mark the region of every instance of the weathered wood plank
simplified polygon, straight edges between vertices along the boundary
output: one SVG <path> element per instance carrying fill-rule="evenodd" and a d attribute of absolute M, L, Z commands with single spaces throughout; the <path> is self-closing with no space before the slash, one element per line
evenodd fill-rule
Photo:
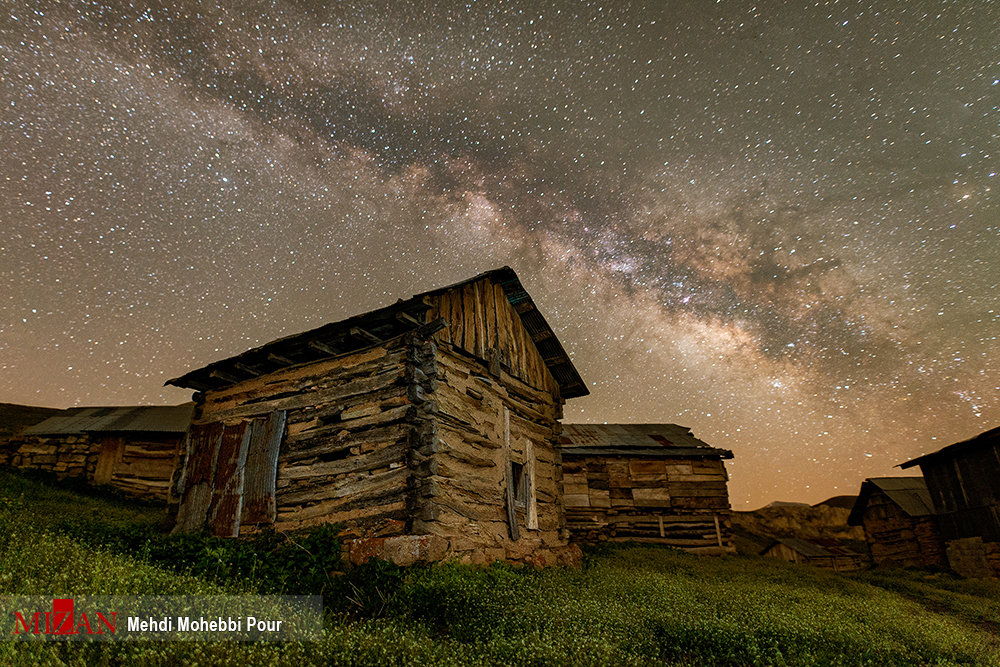
<path fill-rule="evenodd" d="M 121 460 L 124 453 L 125 445 L 124 439 L 120 437 L 112 437 L 107 439 L 102 443 L 100 452 L 94 474 L 93 479 L 93 484 L 105 484 L 110 482 L 113 476 L 115 468 Z"/>
<path fill-rule="evenodd" d="M 509 336 L 510 327 L 508 322 L 509 318 L 508 312 L 509 304 L 501 286 L 493 285 L 494 304 L 496 315 L 496 346 L 500 354 L 500 363 L 509 370 L 511 361 L 511 342 Z"/>
<path fill-rule="evenodd" d="M 484 312 L 485 332 L 485 345 L 487 352 L 487 357 L 491 356 L 490 349 L 499 364 L 499 350 L 497 330 L 497 320 L 494 290 L 494 285 L 490 280 L 483 283 L 482 290 L 481 301 Z"/>
<path fill-rule="evenodd" d="M 505 494 L 507 519 L 510 539 L 516 541 L 520 538 L 515 507 L 514 484 L 510 446 L 510 414 L 508 409 L 504 406 L 503 411 L 503 450 L 505 462 Z"/>
<path fill-rule="evenodd" d="M 406 500 L 393 498 L 377 499 L 387 501 L 381 504 L 370 505 L 362 508 L 340 511 L 336 511 L 328 507 L 313 506 L 307 516 L 303 516 L 301 512 L 295 511 L 283 512 L 279 510 L 279 515 L 275 525 L 276 529 L 283 530 L 297 530 L 327 523 L 335 523 L 365 519 L 370 520 L 376 517 L 394 517 L 405 516 L 406 506 Z"/>
<path fill-rule="evenodd" d="M 464 319 L 462 301 L 462 295 L 460 291 L 455 291 L 450 294 L 451 323 L 452 333 L 452 345 L 461 349 L 464 345 L 466 323 Z"/>
<path fill-rule="evenodd" d="M 403 375 L 404 365 L 400 364 L 390 370 L 372 377 L 361 377 L 342 384 L 322 389 L 307 391 L 279 399 L 239 405 L 223 410 L 215 410 L 210 416 L 212 420 L 225 420 L 258 416 L 275 411 L 299 410 L 307 407 L 346 400 L 351 397 L 362 396 L 377 390 L 397 385 L 402 386 L 404 382 Z M 203 417 L 199 422 L 207 418 Z"/>
<path fill-rule="evenodd" d="M 380 492 L 391 487 L 401 491 L 405 490 L 410 472 L 406 467 L 398 467 L 370 475 L 350 475 L 339 479 L 326 481 L 301 487 L 293 487 L 280 493 L 281 506 L 286 508 L 295 505 L 310 505 L 323 501 L 342 498 L 346 504 L 361 498 L 363 493 Z"/>
<path fill-rule="evenodd" d="M 391 478 L 387 480 L 375 480 L 348 496 L 338 497 L 299 507 L 297 502 L 293 505 L 285 501 L 285 494 L 279 494 L 279 521 L 295 520 L 305 520 L 322 516 L 342 514 L 344 519 L 373 515 L 365 510 L 375 506 L 393 505 L 405 497 L 407 485 L 405 479 L 405 470 L 394 470 L 387 473 Z"/>
<path fill-rule="evenodd" d="M 339 384 L 344 375 L 359 375 L 361 367 L 373 370 L 382 369 L 383 365 L 394 366 L 405 363 L 405 351 L 399 349 L 403 343 L 401 339 L 391 345 L 375 346 L 339 358 L 286 368 L 206 394 L 203 410 L 205 418 L 201 421 L 212 421 L 211 416 L 215 411 L 228 409 L 239 404 L 255 402 L 262 399 L 266 400 L 275 395 L 290 392 L 299 392 L 323 383 Z"/>
<path fill-rule="evenodd" d="M 353 432 L 343 428 L 342 424 L 332 425 L 311 438 L 298 440 L 296 449 L 291 449 L 286 439 L 286 445 L 283 449 L 282 459 L 290 464 L 318 456 L 346 451 L 353 447 L 358 447 L 360 451 L 372 450 L 384 445 L 407 440 L 413 429 L 412 424 L 396 422 L 384 427 L 374 427 L 366 430 Z"/>
<path fill-rule="evenodd" d="M 536 464 L 532 440 L 528 439 L 525 442 L 525 471 L 527 488 L 526 489 L 526 528 L 530 530 L 538 530 L 539 525 L 536 483 Z"/>
<path fill-rule="evenodd" d="M 474 353 L 477 358 L 482 359 L 486 359 L 486 349 L 490 346 L 487 336 L 485 304 L 485 299 L 486 283 L 493 283 L 488 281 L 478 281 L 472 284 L 474 295 L 475 308 L 474 311 L 476 336 L 475 349 Z"/>
<path fill-rule="evenodd" d="M 278 472 L 278 480 L 293 480 L 319 476 L 332 476 L 376 469 L 394 463 L 400 462 L 405 463 L 408 446 L 406 442 L 398 442 L 381 448 L 365 454 L 354 455 L 342 460 L 315 463 L 310 465 L 279 465 Z"/>

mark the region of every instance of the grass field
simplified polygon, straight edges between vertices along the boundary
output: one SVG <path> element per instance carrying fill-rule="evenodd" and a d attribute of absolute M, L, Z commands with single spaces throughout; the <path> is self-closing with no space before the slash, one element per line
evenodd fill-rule
<path fill-rule="evenodd" d="M 88 644 L 0 642 L 0 665 L 560 665 L 1000 665 L 1000 583 L 916 571 L 834 574 L 756 557 L 701 558 L 669 549 L 626 547 L 593 552 L 582 569 L 517 569 L 501 565 L 478 570 L 454 564 L 405 569 L 375 562 L 344 575 L 330 574 L 336 563 L 329 535 L 298 538 L 293 551 L 304 555 L 289 565 L 288 541 L 276 535 L 244 547 L 195 537 L 173 542 L 157 533 L 161 509 L 57 488 L 0 471 L 0 594 L 76 595 L 206 594 L 252 592 L 324 592 L 329 608 L 323 641 L 302 644 L 151 642 Z"/>

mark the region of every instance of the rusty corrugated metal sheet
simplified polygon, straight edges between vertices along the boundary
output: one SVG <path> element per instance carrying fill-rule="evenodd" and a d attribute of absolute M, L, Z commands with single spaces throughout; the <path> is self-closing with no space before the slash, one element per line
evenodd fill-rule
<path fill-rule="evenodd" d="M 188 436 L 187 458 L 181 473 L 181 500 L 178 510 L 177 520 L 172 532 L 181 533 L 199 532 L 203 529 L 212 497 L 218 454 L 225 426 L 220 422 L 214 422 L 209 424 L 193 426 Z"/>
<path fill-rule="evenodd" d="M 207 523 L 213 535 L 223 537 L 238 537 L 240 528 L 244 486 L 244 471 L 251 432 L 251 421 L 244 421 L 234 425 L 228 425 L 224 428 L 216 459 L 215 471 L 212 483 L 212 496 L 207 512 Z"/>
<path fill-rule="evenodd" d="M 194 404 L 174 406 L 142 406 L 75 408 L 49 418 L 22 431 L 22 435 L 40 435 L 79 434 L 93 432 L 139 432 L 183 433 L 187 431 L 194 408 Z"/>
<path fill-rule="evenodd" d="M 264 417 L 258 417 L 253 420 L 251 439 L 246 460 L 243 503 L 241 523 L 246 524 L 273 523 L 276 518 L 276 479 L 278 458 L 286 420 L 286 411 L 275 411 Z"/>

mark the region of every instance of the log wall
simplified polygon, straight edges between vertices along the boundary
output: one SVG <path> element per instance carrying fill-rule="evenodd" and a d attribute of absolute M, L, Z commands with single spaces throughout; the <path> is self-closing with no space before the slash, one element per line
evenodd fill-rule
<path fill-rule="evenodd" d="M 330 522 L 344 522 L 347 557 L 357 562 L 371 555 L 404 560 L 402 552 L 421 553 L 420 560 L 452 557 L 476 563 L 504 558 L 543 565 L 576 560 L 580 551 L 569 546 L 563 527 L 560 457 L 556 445 L 563 403 L 558 385 L 500 286 L 487 279 L 425 297 L 430 307 L 420 328 L 358 352 L 287 368 L 198 395 L 191 437 L 175 482 L 172 509 L 178 531 L 196 531 L 207 525 L 217 534 L 243 533 L 262 523 L 260 506 L 250 518 L 239 510 L 246 483 L 229 483 L 231 472 L 241 469 L 263 479 L 261 463 L 252 463 L 256 450 L 251 422 L 280 413 L 284 422 L 276 457 L 273 509 L 275 529 L 290 530 Z"/>
<path fill-rule="evenodd" d="M 448 540 L 450 553 L 466 561 L 481 562 L 498 559 L 546 564 L 557 561 L 568 543 L 562 532 L 561 473 L 559 454 L 556 446 L 562 402 L 550 393 L 540 391 L 501 369 L 491 369 L 462 349 L 442 340 L 425 348 L 428 361 L 433 357 L 436 386 L 433 395 L 434 428 L 420 455 L 425 457 L 420 485 L 420 508 L 414 522 L 414 533 L 440 536 Z"/>
<path fill-rule="evenodd" d="M 726 472 L 722 460 L 701 458 L 636 458 L 597 456 L 564 456 L 562 466 L 566 524 L 575 539 L 582 542 L 594 542 L 603 540 L 647 542 L 667 545 L 698 553 L 717 554 L 734 552 Z"/>
<path fill-rule="evenodd" d="M 947 567 L 945 548 L 934 516 L 911 517 L 883 492 L 876 490 L 870 494 L 862 519 L 873 565 L 888 567 Z"/>
<path fill-rule="evenodd" d="M 198 476 L 199 465 L 213 474 L 228 460 L 238 462 L 242 443 L 230 445 L 227 455 L 225 433 L 243 429 L 256 419 L 260 430 L 269 415 L 280 415 L 283 427 L 269 440 L 263 435 L 257 446 L 251 446 L 252 437 L 248 436 L 245 455 L 253 476 L 266 486 L 269 466 L 275 484 L 270 498 L 264 488 L 244 517 L 241 509 L 239 525 L 243 532 L 272 521 L 279 531 L 304 528 L 328 522 L 345 522 L 357 534 L 384 535 L 404 533 L 412 497 L 409 481 L 408 455 L 417 416 L 408 385 L 406 336 L 352 354 L 282 370 L 200 395 L 193 422 L 194 428 L 222 424 L 222 437 L 216 440 L 214 459 L 200 464 L 191 457 L 214 446 L 203 442 L 188 453 L 187 474 L 179 477 L 174 499 L 181 530 L 196 530 L 207 521 L 212 501 L 198 496 L 198 492 L 224 496 L 225 477 L 210 483 L 205 475 Z M 242 506 L 245 487 L 258 483 L 247 479 L 241 488 L 232 488 L 227 492 Z M 185 517 L 183 509 L 190 501 L 197 510 L 193 519 Z M 270 442 L 275 452 L 271 459 L 262 452 Z M 205 491 L 194 490 L 201 483 L 208 484 Z"/>
<path fill-rule="evenodd" d="M 133 433 L 87 433 L 71 435 L 25 436 L 12 439 L 10 465 L 23 469 L 41 470 L 55 473 L 59 479 L 70 477 L 81 478 L 95 485 L 108 484 L 130 496 L 156 501 L 165 501 L 182 435 L 137 432 Z"/>

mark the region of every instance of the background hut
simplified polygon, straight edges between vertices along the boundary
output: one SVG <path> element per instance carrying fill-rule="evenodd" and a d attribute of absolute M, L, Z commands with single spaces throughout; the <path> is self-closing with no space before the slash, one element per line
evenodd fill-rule
<path fill-rule="evenodd" d="M 22 431 L 20 435 L 9 440 L 10 462 L 14 467 L 52 472 L 60 478 L 71 477 L 81 478 L 93 484 L 109 484 L 132 496 L 165 501 L 180 444 L 189 425 L 194 405 L 146 406 L 76 408 L 62 411 Z"/>
<path fill-rule="evenodd" d="M 569 424 L 563 426 L 560 442 L 563 464 L 564 501 L 567 527 L 575 540 L 583 542 L 606 540 L 659 543 L 701 553 L 713 554 L 734 552 L 731 534 L 731 516 L 724 459 L 732 459 L 732 452 L 711 447 L 694 437 L 688 428 L 669 424 Z"/>
<path fill-rule="evenodd" d="M 877 566 L 900 567 L 947 567 L 944 544 L 941 538 L 927 485 L 922 477 L 868 478 L 863 482 L 858 496 L 848 520 L 848 525 L 863 526 L 873 565 Z"/>
<path fill-rule="evenodd" d="M 186 374 L 168 383 L 196 389 L 197 410 L 172 505 L 177 531 L 200 531 L 206 526 L 217 535 L 234 536 L 265 524 L 286 530 L 342 521 L 347 527 L 347 556 L 356 561 L 373 554 L 403 563 L 441 558 L 447 554 L 479 562 L 498 558 L 547 563 L 572 552 L 562 532 L 561 471 L 556 444 L 564 400 L 589 393 L 564 350 L 512 269 L 504 268 L 349 319 L 277 341 Z"/>
<path fill-rule="evenodd" d="M 899 466 L 904 469 L 919 465 L 926 482 L 935 511 L 941 536 L 945 543 L 947 559 L 951 568 L 962 575 L 971 577 L 1000 576 L 1000 428 L 995 428 L 968 440 L 953 444 L 935 452 L 906 462 Z"/>
<path fill-rule="evenodd" d="M 848 571 L 860 569 L 865 566 L 864 556 L 858 553 L 838 540 L 830 539 L 777 538 L 763 551 L 762 555 L 781 559 L 790 562 L 806 564 L 834 571 Z"/>

